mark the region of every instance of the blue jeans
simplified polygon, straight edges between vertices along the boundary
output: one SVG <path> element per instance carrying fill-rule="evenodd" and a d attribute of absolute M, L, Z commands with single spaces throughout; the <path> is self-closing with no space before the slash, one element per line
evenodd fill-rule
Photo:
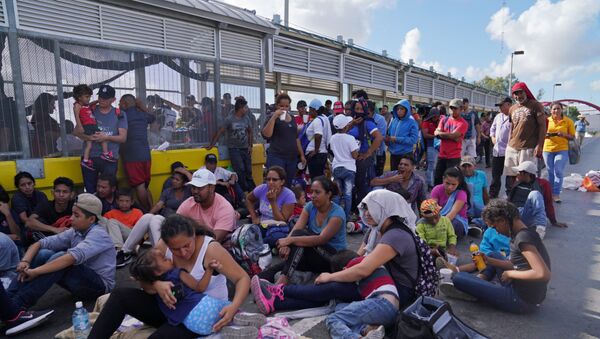
<path fill-rule="evenodd" d="M 4 322 L 13 319 L 17 316 L 21 309 L 16 304 L 4 289 L 3 284 L 0 283 L 0 320 Z"/>
<path fill-rule="evenodd" d="M 371 191 L 370 181 L 374 176 L 375 171 L 374 162 L 374 157 L 372 156 L 363 160 L 356 160 L 356 167 L 357 169 L 355 179 L 356 193 L 357 199 L 353 202 L 356 204 L 360 203 L 365 196 Z"/>
<path fill-rule="evenodd" d="M 251 155 L 248 148 L 229 148 L 229 155 L 232 166 L 238 177 L 240 186 L 244 192 L 249 192 L 253 190 L 256 186 L 253 180 L 252 173 Z"/>
<path fill-rule="evenodd" d="M 472 199 L 472 203 L 468 211 L 468 216 L 472 218 L 480 218 L 484 207 L 485 207 L 481 202 L 477 201 L 474 200 L 476 199 Z"/>
<path fill-rule="evenodd" d="M 569 160 L 568 149 L 563 151 L 553 152 L 543 152 L 543 156 L 548 172 L 548 179 L 552 186 L 552 195 L 559 195 L 561 192 L 564 175 L 564 170 Z"/>
<path fill-rule="evenodd" d="M 341 193 L 341 196 L 344 202 L 344 212 L 345 210 L 347 221 L 350 216 L 352 204 L 352 191 L 354 186 L 355 176 L 356 173 L 345 168 L 346 167 L 338 166 L 333 171 L 333 177 L 339 188 Z M 334 202 L 341 206 L 340 200 L 340 196 L 334 197 Z"/>
<path fill-rule="evenodd" d="M 427 146 L 427 159 L 426 157 L 427 163 L 426 178 L 428 186 L 434 186 L 434 181 L 435 163 L 438 156 L 438 152 L 433 146 L 429 146 L 428 148 Z"/>
<path fill-rule="evenodd" d="M 108 174 L 116 176 L 118 166 L 118 162 L 109 162 L 104 160 L 99 157 L 94 157 L 89 159 L 93 162 L 94 169 L 96 170 L 92 170 L 81 166 L 82 171 L 83 179 L 86 192 L 92 194 L 96 193 L 97 179 L 100 174 Z"/>
<path fill-rule="evenodd" d="M 326 325 L 330 332 L 331 337 L 334 339 L 340 338 L 347 339 L 362 338 L 361 332 L 367 325 L 380 325 L 389 326 L 395 322 L 399 309 L 386 299 L 379 297 L 375 297 L 359 301 L 353 302 L 341 309 L 330 315 L 326 319 Z"/>
<path fill-rule="evenodd" d="M 530 313 L 537 309 L 536 305 L 527 303 L 519 297 L 516 291 L 513 287 L 511 283 L 504 285 L 495 283 L 481 279 L 474 275 L 464 272 L 457 272 L 452 279 L 456 289 L 476 297 L 477 299 L 503 311 L 514 313 Z M 493 267 L 493 273 L 498 277 L 502 275 L 503 270 Z"/>
<path fill-rule="evenodd" d="M 275 309 L 279 311 L 284 310 L 294 310 L 318 307 L 326 304 L 331 300 L 335 299 L 344 302 L 351 302 L 363 299 L 361 298 L 357 285 L 354 283 L 329 282 L 324 284 L 290 285 L 283 286 L 284 299 L 280 301 L 277 297 L 274 302 Z"/>
<path fill-rule="evenodd" d="M 519 211 L 521 215 L 521 219 L 528 227 L 533 228 L 537 226 L 545 226 L 547 222 L 544 201 L 542 194 L 538 191 L 531 191 L 529 194 L 524 206 L 519 208 Z"/>
<path fill-rule="evenodd" d="M 296 177 L 298 160 L 296 158 L 290 159 L 292 158 L 282 156 L 278 154 L 267 153 L 266 167 L 267 169 L 273 166 L 280 166 L 285 170 L 286 174 L 285 186 L 289 188 L 291 185 L 292 180 Z"/>
<path fill-rule="evenodd" d="M 7 291 L 15 303 L 22 309 L 26 309 L 32 306 L 51 288 L 54 283 L 57 283 L 77 297 L 84 299 L 92 299 L 104 294 L 108 291 L 99 275 L 84 264 L 80 265 L 74 265 L 58 271 L 41 275 L 31 281 L 25 282 L 20 282 L 16 279 L 13 280 Z M 31 263 L 32 268 L 38 267 L 66 254 L 66 252 L 54 252 L 49 250 L 41 249 Z"/>

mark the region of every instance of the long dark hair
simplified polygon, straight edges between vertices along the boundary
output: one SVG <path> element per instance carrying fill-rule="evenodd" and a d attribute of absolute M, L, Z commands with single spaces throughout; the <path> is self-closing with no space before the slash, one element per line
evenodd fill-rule
<path fill-rule="evenodd" d="M 139 281 L 144 282 L 151 283 L 155 281 L 160 280 L 156 273 L 157 268 L 157 264 L 154 256 L 155 254 L 152 249 L 144 252 L 140 254 L 130 267 L 130 273 L 133 278 Z"/>
<path fill-rule="evenodd" d="M 205 235 L 209 236 L 214 237 L 213 233 L 209 231 L 206 227 L 200 225 L 192 219 L 178 214 L 173 214 L 164 220 L 161 225 L 161 239 L 166 243 L 170 239 L 178 235 L 182 235 L 190 237 L 194 236 Z"/>
<path fill-rule="evenodd" d="M 469 208 L 471 204 L 470 201 L 471 196 L 470 191 L 461 170 L 457 167 L 452 167 L 447 169 L 446 169 L 443 175 L 444 179 L 446 177 L 450 177 L 455 178 L 457 179 L 459 183 L 458 182 L 457 190 L 464 190 L 467 195 L 467 207 Z"/>

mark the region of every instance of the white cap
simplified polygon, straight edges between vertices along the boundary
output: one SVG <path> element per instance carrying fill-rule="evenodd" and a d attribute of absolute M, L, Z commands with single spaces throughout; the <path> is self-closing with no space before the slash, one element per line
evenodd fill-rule
<path fill-rule="evenodd" d="M 318 99 L 317 100 L 316 98 L 312 100 L 309 105 L 309 108 L 313 108 L 313 109 L 317 110 L 322 106 L 323 106 L 322 102 Z"/>
<path fill-rule="evenodd" d="M 347 126 L 351 121 L 352 123 L 353 118 L 349 116 L 347 116 L 343 114 L 339 114 L 335 116 L 333 120 L 333 124 L 336 129 L 342 129 Z"/>
<path fill-rule="evenodd" d="M 524 161 L 516 167 L 513 167 L 513 170 L 518 172 L 523 171 L 532 174 L 537 174 L 537 166 L 534 162 L 530 161 Z"/>
<path fill-rule="evenodd" d="M 83 306 L 83 305 L 82 301 L 77 301 L 75 304 L 76 308 L 82 308 Z"/>
<path fill-rule="evenodd" d="M 200 169 L 196 171 L 195 171 L 192 177 L 192 180 L 185 185 L 191 185 L 196 187 L 199 188 L 203 187 L 207 185 L 214 185 L 216 184 L 216 180 L 215 176 L 212 172 L 207 169 Z"/>

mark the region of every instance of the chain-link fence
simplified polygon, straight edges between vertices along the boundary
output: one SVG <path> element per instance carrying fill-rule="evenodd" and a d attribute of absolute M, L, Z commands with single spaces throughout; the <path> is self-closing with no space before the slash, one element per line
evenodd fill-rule
<path fill-rule="evenodd" d="M 134 49 L 110 48 L 64 42 L 53 39 L 25 36 L 18 36 L 18 54 L 10 52 L 6 33 L 0 33 L 1 62 L 0 69 L 0 160 L 31 157 L 36 158 L 81 155 L 82 141 L 72 134 L 76 120 L 74 113 L 73 87 L 79 84 L 86 84 L 94 90 L 93 101 L 96 97 L 97 89 L 106 83 L 116 89 L 116 99 L 113 105 L 117 106 L 122 95 L 133 94 L 144 102 L 146 111 L 152 116 L 148 129 L 148 139 L 151 147 L 155 148 L 167 142 L 170 148 L 193 148 L 208 144 L 228 114 L 232 114 L 235 97 L 242 96 L 248 101 L 248 113 L 255 119 L 254 142 L 260 142 L 260 114 L 264 112 L 261 106 L 260 68 L 225 64 L 221 65 L 221 84 L 219 98 L 215 98 L 215 67 L 214 62 L 170 55 L 162 55 Z M 15 81 L 13 74 L 15 70 L 10 60 L 20 61 L 21 81 Z M 24 99 L 23 107 L 18 107 L 16 98 L 20 93 Z M 23 126 L 27 126 L 28 136 L 21 133 Z"/>

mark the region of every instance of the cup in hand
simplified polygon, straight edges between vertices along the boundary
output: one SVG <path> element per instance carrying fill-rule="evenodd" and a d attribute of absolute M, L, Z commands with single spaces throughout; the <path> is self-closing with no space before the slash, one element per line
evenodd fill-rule
<path fill-rule="evenodd" d="M 450 283 L 452 282 L 452 270 L 447 268 L 444 268 L 440 269 L 441 282 L 445 282 Z"/>

